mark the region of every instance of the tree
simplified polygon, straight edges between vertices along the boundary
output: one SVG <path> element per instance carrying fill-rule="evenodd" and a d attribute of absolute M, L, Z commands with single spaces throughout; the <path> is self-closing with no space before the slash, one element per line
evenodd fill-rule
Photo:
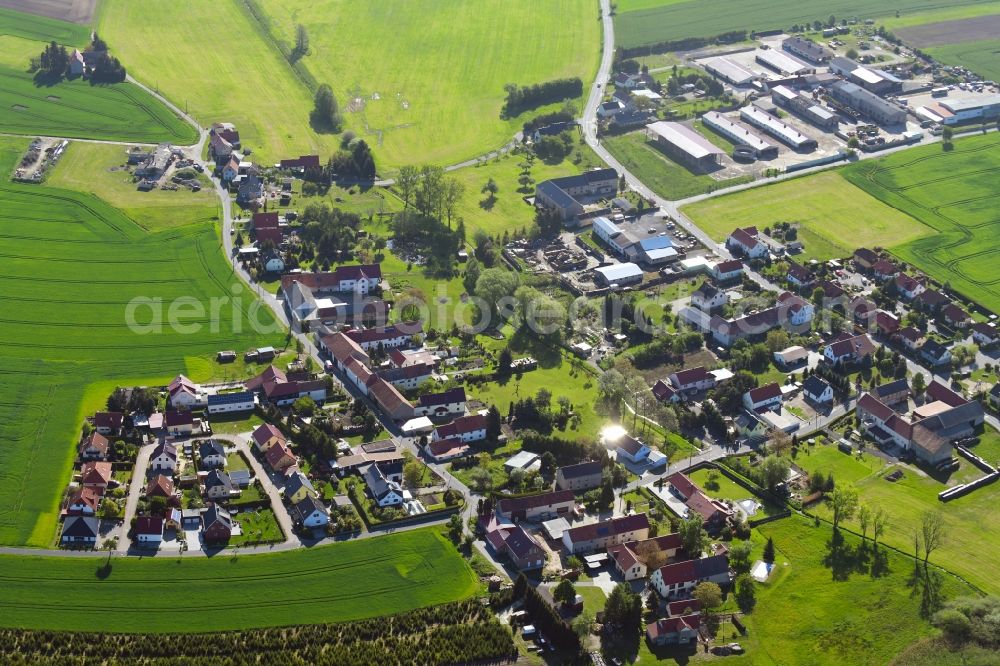
<path fill-rule="evenodd" d="M 292 58 L 293 62 L 308 54 L 309 50 L 309 37 L 308 32 L 305 26 L 301 24 L 297 24 L 296 29 L 296 44 L 294 49 L 292 52 Z"/>
<path fill-rule="evenodd" d="M 654 571 L 667 564 L 669 558 L 663 550 L 661 550 L 655 540 L 650 539 L 646 541 L 641 542 L 636 551 L 636 555 L 643 563 L 650 572 Z"/>
<path fill-rule="evenodd" d="M 866 504 L 861 503 L 858 508 L 857 512 L 859 525 L 862 532 L 862 544 L 866 538 L 868 529 L 871 525 L 873 514 L 870 508 Z"/>
<path fill-rule="evenodd" d="M 598 502 L 599 506 L 604 509 L 608 509 L 614 504 L 614 491 L 609 479 L 605 479 L 600 488 L 600 492 Z"/>
<path fill-rule="evenodd" d="M 415 459 L 410 459 L 404 466 L 403 472 L 404 482 L 407 487 L 413 489 L 418 488 L 423 477 L 423 465 Z"/>
<path fill-rule="evenodd" d="M 400 196 L 404 204 L 404 209 L 408 208 L 413 198 L 420 179 L 420 175 L 418 169 L 410 165 L 400 167 L 399 173 L 395 181 L 395 183 L 399 190 Z M 472 291 L 471 289 L 466 291 Z"/>
<path fill-rule="evenodd" d="M 491 441 L 496 441 L 499 437 L 501 433 L 501 428 L 502 420 L 499 412 L 495 405 L 491 405 L 487 413 L 486 424 L 486 438 Z"/>
<path fill-rule="evenodd" d="M 700 558 L 707 545 L 709 540 L 706 532 L 703 527 L 703 521 L 701 515 L 692 511 L 690 516 L 681 522 L 678 528 L 683 548 L 690 558 L 696 559 Z"/>
<path fill-rule="evenodd" d="M 624 630 L 627 637 L 639 632 L 642 616 L 642 601 L 640 595 L 633 592 L 630 586 L 626 583 L 619 583 L 611 592 L 606 603 L 604 614 L 605 623 Z"/>
<path fill-rule="evenodd" d="M 785 349 L 789 346 L 790 340 L 788 333 L 784 330 L 780 328 L 769 331 L 766 338 L 766 344 L 768 348 L 772 353 Z"/>
<path fill-rule="evenodd" d="M 916 372 L 911 381 L 911 387 L 912 391 L 915 396 L 922 396 L 926 389 L 926 380 L 922 372 Z"/>
<path fill-rule="evenodd" d="M 722 601 L 722 591 L 718 584 L 710 582 L 702 582 L 695 587 L 692 596 L 700 602 L 702 607 L 706 612 L 721 605 Z"/>
<path fill-rule="evenodd" d="M 481 265 L 474 255 L 467 260 L 465 271 L 463 278 L 463 286 L 468 294 L 474 293 L 476 283 L 482 271 Z"/>
<path fill-rule="evenodd" d="M 477 492 L 482 493 L 486 492 L 492 489 L 493 483 L 492 474 L 488 469 L 481 467 L 477 467 L 470 472 L 470 479 L 472 486 Z"/>
<path fill-rule="evenodd" d="M 337 101 L 331 87 L 327 84 L 321 84 L 317 90 L 314 99 L 313 124 L 321 130 L 335 133 L 340 131 L 342 123 L 342 118 Z"/>
<path fill-rule="evenodd" d="M 928 511 L 923 514 L 921 526 L 922 546 L 924 554 L 924 565 L 926 570 L 931 553 L 942 545 L 945 539 L 945 527 L 943 521 L 943 514 L 938 511 Z"/>
<path fill-rule="evenodd" d="M 729 559 L 731 568 L 738 574 L 744 574 L 749 572 L 751 567 L 750 557 L 752 549 L 752 545 L 750 541 L 735 541 L 730 545 L 729 552 Z"/>
<path fill-rule="evenodd" d="M 873 551 L 877 546 L 879 537 L 884 533 L 889 521 L 889 517 L 888 513 L 881 505 L 873 514 L 871 520 L 873 535 Z"/>
<path fill-rule="evenodd" d="M 762 560 L 766 563 L 773 564 L 775 560 L 775 547 L 773 542 L 773 538 L 769 537 L 764 549 L 762 553 Z"/>
<path fill-rule="evenodd" d="M 581 639 L 585 637 L 590 633 L 594 620 L 594 615 L 588 610 L 585 611 L 572 620 L 571 626 L 573 630 Z"/>
<path fill-rule="evenodd" d="M 858 494 L 856 489 L 852 486 L 837 486 L 831 496 L 831 504 L 833 512 L 833 526 L 836 531 L 840 522 L 853 516 L 858 506 Z"/>
<path fill-rule="evenodd" d="M 556 586 L 553 592 L 553 598 L 558 602 L 565 605 L 572 604 L 575 600 L 576 594 L 576 590 L 572 582 L 567 579 L 564 579 Z"/>
<path fill-rule="evenodd" d="M 737 577 L 735 589 L 735 599 L 740 609 L 745 613 L 752 611 L 756 601 L 756 587 L 754 579 L 745 573 Z"/>
<path fill-rule="evenodd" d="M 519 279 L 516 273 L 500 268 L 491 268 L 483 271 L 477 281 L 475 288 L 475 294 L 481 298 L 490 306 L 493 315 L 500 314 L 501 300 L 507 297 L 512 297 L 519 284 Z"/>
<path fill-rule="evenodd" d="M 761 483 L 767 490 L 772 491 L 778 484 L 783 482 L 787 479 L 790 468 L 790 463 L 786 458 L 772 454 L 764 458 L 759 465 L 759 472 Z"/>

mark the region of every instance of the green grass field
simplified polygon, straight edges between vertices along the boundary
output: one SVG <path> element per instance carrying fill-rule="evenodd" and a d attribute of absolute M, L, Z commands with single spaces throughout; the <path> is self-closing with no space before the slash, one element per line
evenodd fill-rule
<path fill-rule="evenodd" d="M 810 0 L 794 3 L 764 0 L 689 0 L 685 2 L 642 0 L 626 0 L 615 19 L 615 36 L 618 45 L 628 47 L 665 41 L 679 40 L 689 37 L 710 37 L 734 30 L 757 30 L 786 29 L 794 24 L 811 23 L 815 20 L 826 21 L 829 16 L 842 17 L 874 18 L 892 16 L 897 12 L 907 14 L 950 7 L 985 5 L 993 0 L 890 0 L 874 3 L 863 0 Z"/>
<path fill-rule="evenodd" d="M 451 0 L 384 0 L 380 2 L 349 3 L 338 0 L 260 0 L 280 39 L 294 45 L 296 24 L 303 24 L 309 31 L 311 53 L 302 60 L 318 81 L 331 83 L 343 109 L 353 100 L 361 100 L 359 110 L 345 114 L 348 127 L 367 137 L 383 164 L 394 166 L 418 162 L 446 165 L 486 153 L 508 142 L 525 119 L 499 119 L 506 83 L 528 84 L 575 76 L 589 83 L 596 72 L 601 37 L 595 4 L 590 0 L 550 0 L 540 3 L 529 0 L 480 0 L 474 3 Z"/>
<path fill-rule="evenodd" d="M 966 67 L 987 80 L 1000 80 L 1000 39 L 965 42 L 943 46 L 929 47 L 923 50 L 940 62 L 951 65 L 960 65 Z"/>
<path fill-rule="evenodd" d="M 756 225 L 761 229 L 784 221 L 799 225 L 799 238 L 805 245 L 804 258 L 826 259 L 849 256 L 858 245 L 890 247 L 931 234 L 932 230 L 911 217 L 846 182 L 839 171 L 830 171 L 819 174 L 785 181 L 706 200 L 684 207 L 683 212 L 714 239 L 722 241 L 737 226 Z"/>
<path fill-rule="evenodd" d="M 672 200 L 678 200 L 705 193 L 717 188 L 729 186 L 752 180 L 752 176 L 748 176 L 719 181 L 707 174 L 696 174 L 674 161 L 647 141 L 642 131 L 615 136 L 605 137 L 602 141 L 606 149 L 645 184 L 662 197 Z"/>
<path fill-rule="evenodd" d="M 892 243 L 889 247 L 893 253 L 974 300 L 995 311 L 1000 310 L 1000 281 L 995 272 L 1000 253 L 996 240 L 1000 225 L 995 202 L 997 177 L 1000 172 L 1000 133 L 960 138 L 949 153 L 938 144 L 901 152 L 876 160 L 867 160 L 848 167 L 843 173 L 851 183 L 918 220 L 938 233 Z"/>
<path fill-rule="evenodd" d="M 149 192 L 138 191 L 130 175 L 119 168 L 127 162 L 124 146 L 73 142 L 68 148 L 54 170 L 50 172 L 47 182 L 51 186 L 90 192 L 119 209 L 144 229 L 156 231 L 195 223 L 213 225 L 220 219 L 218 198 L 213 187 L 206 182 L 198 193 L 182 187 L 175 191 L 156 189 Z"/>
<path fill-rule="evenodd" d="M 956 500 L 943 504 L 937 499 L 937 494 L 946 488 L 943 484 L 928 477 L 912 466 L 899 466 L 905 477 L 897 482 L 889 482 L 883 478 L 894 469 L 873 456 L 865 456 L 863 460 L 841 453 L 833 445 L 809 447 L 810 454 L 797 456 L 795 463 L 810 472 L 833 473 L 837 483 L 852 482 L 858 489 L 861 500 L 873 507 L 883 507 L 890 513 L 890 523 L 882 541 L 907 552 L 912 552 L 912 532 L 920 523 L 924 511 L 941 511 L 946 525 L 946 538 L 942 547 L 931 556 L 932 562 L 961 576 L 988 592 L 1000 594 L 1000 584 L 992 573 L 1000 566 L 1000 553 L 996 547 L 1000 542 L 1000 537 L 992 524 L 993 508 L 1000 497 L 1000 490 L 995 486 L 987 486 Z M 831 515 L 829 507 L 823 504 L 810 507 L 811 511 L 829 519 Z M 856 521 L 847 521 L 846 526 L 859 531 Z M 968 480 L 979 475 L 973 473 Z"/>
<path fill-rule="evenodd" d="M 75 631 L 169 632 L 197 632 L 299 624 L 338 622 L 394 613 L 469 597 L 476 590 L 476 578 L 454 548 L 433 530 L 417 530 L 399 534 L 286 553 L 205 558 L 120 558 L 111 560 L 107 571 L 103 558 L 56 558 L 3 556 L 2 626 Z"/>
<path fill-rule="evenodd" d="M 220 242 L 213 225 L 189 225 L 150 235 L 130 219 L 93 195 L 53 187 L 0 182 L 0 234 L 5 262 L 0 275 L 0 319 L 4 332 L 4 363 L 0 371 L 0 464 L 5 472 L 0 478 L 0 544 L 45 546 L 52 542 L 61 490 L 67 482 L 77 434 L 86 409 L 98 407 L 116 383 L 162 383 L 179 372 L 188 372 L 187 360 L 212 355 L 220 348 L 244 349 L 261 344 L 283 345 L 284 333 L 258 334 L 250 324 L 250 316 L 276 329 L 272 315 L 241 286 L 220 254 Z M 164 320 L 162 332 L 135 333 L 126 323 L 128 304 L 135 298 L 162 299 Z M 0 173 L 8 173 L 26 146 L 26 140 L 0 140 Z M 201 330 L 185 334 L 168 326 L 170 307 L 183 316 L 180 323 L 200 325 Z M 212 298 L 232 297 L 232 303 L 219 302 L 217 326 L 210 322 Z M 150 308 L 139 308 L 133 317 L 139 325 L 153 322 Z M 189 316 L 198 303 L 206 312 Z M 185 297 L 191 305 L 171 305 Z"/>
<path fill-rule="evenodd" d="M 271 162 L 305 153 L 319 152 L 325 155 L 333 151 L 339 142 L 337 137 L 316 135 L 309 127 L 308 115 L 312 105 L 312 94 L 297 78 L 281 54 L 266 41 L 260 30 L 234 0 L 206 3 L 189 0 L 173 3 L 140 4 L 126 0 L 108 0 L 99 4 L 98 30 L 119 55 L 132 76 L 165 95 L 181 108 L 185 108 L 205 126 L 218 121 L 234 122 L 240 131 L 243 146 L 253 149 L 256 161 Z"/>
<path fill-rule="evenodd" d="M 31 74 L 25 73 L 26 63 L 22 68 L 0 67 L 0 108 L 5 109 L 0 119 L 0 132 L 30 135 L 38 134 L 68 137 L 155 143 L 165 141 L 185 145 L 198 141 L 196 131 L 145 91 L 130 83 L 94 86 L 82 80 L 64 81 L 52 86 L 37 86 Z"/>
<path fill-rule="evenodd" d="M 5 8 L 0 8 L 0 35 L 9 35 L 42 42 L 54 40 L 58 43 L 69 46 L 82 46 L 88 42 L 90 37 L 90 32 L 87 26 L 31 14 L 24 13 Z"/>

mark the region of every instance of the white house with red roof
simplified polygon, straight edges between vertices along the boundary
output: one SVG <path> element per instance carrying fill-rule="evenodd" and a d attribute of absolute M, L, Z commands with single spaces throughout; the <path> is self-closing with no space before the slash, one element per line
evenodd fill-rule
<path fill-rule="evenodd" d="M 729 567 L 728 557 L 724 555 L 714 555 L 709 557 L 667 564 L 655 571 L 650 577 L 650 584 L 662 597 L 670 599 L 687 598 L 696 585 L 703 582 L 711 582 L 722 585 L 730 583 L 732 579 L 732 573 Z"/>
<path fill-rule="evenodd" d="M 428 441 L 425 450 L 428 456 L 437 463 L 441 463 L 456 459 L 467 455 L 470 451 L 470 446 L 458 437 L 448 437 L 450 438 Z"/>
<path fill-rule="evenodd" d="M 875 353 L 877 346 L 867 334 L 863 334 L 852 336 L 845 334 L 826 346 L 823 352 L 824 358 L 827 362 L 833 365 L 852 363 L 860 363 Z"/>
<path fill-rule="evenodd" d="M 647 625 L 646 630 L 647 641 L 656 646 L 677 645 L 687 645 L 698 640 L 701 624 L 701 616 L 698 612 L 660 619 Z"/>
<path fill-rule="evenodd" d="M 743 399 L 744 406 L 751 411 L 757 412 L 765 410 L 769 410 L 780 409 L 782 402 L 783 396 L 780 385 L 773 382 L 768 384 L 752 389 L 744 394 Z"/>
<path fill-rule="evenodd" d="M 687 394 L 696 393 L 709 390 L 715 387 L 716 383 L 715 376 L 706 370 L 704 366 L 696 367 L 682 370 L 672 373 L 668 378 L 672 386 L 676 391 Z"/>
<path fill-rule="evenodd" d="M 124 422 L 124 414 L 120 412 L 98 412 L 94 414 L 93 421 L 93 425 L 96 432 L 102 435 L 109 436 L 116 436 L 121 434 Z"/>
<path fill-rule="evenodd" d="M 345 334 L 365 351 L 372 351 L 380 347 L 386 350 L 409 345 L 415 336 L 422 334 L 422 324 L 418 321 L 411 321 L 388 326 L 378 326 L 362 329 L 347 330 Z"/>
<path fill-rule="evenodd" d="M 940 316 L 947 325 L 956 329 L 962 329 L 968 327 L 972 322 L 971 316 L 963 309 L 954 303 L 949 303 L 942 308 L 940 312 Z"/>
<path fill-rule="evenodd" d="M 138 544 L 145 547 L 157 548 L 162 543 L 164 518 L 160 516 L 139 516 L 135 520 L 133 535 Z"/>
<path fill-rule="evenodd" d="M 434 441 L 452 438 L 457 438 L 464 442 L 472 442 L 486 439 L 486 430 L 487 420 L 485 414 L 472 414 L 458 418 L 447 424 L 439 426 L 433 431 L 431 439 Z"/>
<path fill-rule="evenodd" d="M 627 542 L 644 540 L 648 538 L 650 524 L 646 513 L 609 519 L 571 528 L 564 531 L 562 535 L 563 546 L 569 554 L 576 554 L 600 550 L 604 550 L 610 546 Z"/>
<path fill-rule="evenodd" d="M 258 451 L 265 452 L 273 446 L 280 443 L 284 444 L 287 440 L 278 428 L 272 424 L 268 423 L 264 423 L 256 428 L 252 433 L 251 438 L 255 445 Z"/>
<path fill-rule="evenodd" d="M 710 266 L 709 273 L 714 279 L 720 282 L 725 282 L 737 279 L 741 277 L 744 271 L 743 263 L 737 259 L 732 259 L 718 262 Z"/>
<path fill-rule="evenodd" d="M 923 284 L 916 279 L 904 273 L 900 273 L 895 277 L 894 284 L 897 291 L 904 299 L 911 300 L 927 289 Z"/>
<path fill-rule="evenodd" d="M 184 375 L 178 375 L 168 386 L 168 399 L 170 406 L 175 409 L 183 409 L 188 410 L 203 407 L 207 405 L 207 395 L 200 385 L 193 382 Z"/>
<path fill-rule="evenodd" d="M 982 347 L 988 347 L 993 345 L 1000 341 L 1000 333 L 995 326 L 988 324 L 979 322 L 971 325 L 970 329 L 972 338 L 974 342 Z"/>
<path fill-rule="evenodd" d="M 759 233 L 756 227 L 736 228 L 726 240 L 726 248 L 751 259 L 757 259 L 765 257 L 769 254 L 769 249 L 766 243 L 759 239 Z"/>
<path fill-rule="evenodd" d="M 679 533 L 673 533 L 651 538 L 608 546 L 607 552 L 615 567 L 626 582 L 645 578 L 648 573 L 648 567 L 643 560 L 649 550 L 656 550 L 668 559 L 674 559 L 683 546 L 683 542 Z"/>

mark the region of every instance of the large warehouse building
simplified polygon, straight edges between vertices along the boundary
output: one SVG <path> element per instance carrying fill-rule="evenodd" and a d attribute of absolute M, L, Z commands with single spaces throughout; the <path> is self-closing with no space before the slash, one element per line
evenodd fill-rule
<path fill-rule="evenodd" d="M 721 162 L 724 151 L 717 147 L 695 131 L 676 122 L 658 121 L 647 126 L 646 131 L 647 138 L 663 149 L 671 158 L 692 170 L 703 172 L 715 169 Z"/>
<path fill-rule="evenodd" d="M 613 168 L 591 170 L 580 175 L 558 178 L 544 181 L 535 186 L 535 204 L 558 212 L 563 220 L 570 220 L 585 213 L 584 203 L 589 203 L 594 200 L 610 198 L 618 193 L 618 173 Z"/>
<path fill-rule="evenodd" d="M 623 263 L 595 268 L 594 270 L 595 282 L 600 285 L 609 287 L 613 285 L 621 286 L 625 286 L 642 282 L 643 276 L 643 272 L 635 263 Z"/>
<path fill-rule="evenodd" d="M 843 77 L 869 91 L 881 95 L 892 93 L 900 90 L 902 86 L 902 81 L 893 75 L 882 70 L 865 67 L 846 57 L 835 57 L 830 63 L 830 71 Z"/>
<path fill-rule="evenodd" d="M 809 137 L 771 115 L 754 106 L 741 108 L 741 118 L 746 122 L 762 130 L 798 151 L 811 151 L 816 149 L 818 144 L 816 140 Z"/>
<path fill-rule="evenodd" d="M 740 86 L 747 85 L 757 78 L 755 74 L 740 65 L 725 57 L 716 57 L 701 62 L 702 66 L 710 73 L 721 78 L 733 85 Z"/>
<path fill-rule="evenodd" d="M 795 76 L 812 72 L 813 68 L 791 56 L 783 52 L 772 49 L 760 50 L 755 52 L 755 60 L 759 63 L 783 76 Z"/>
<path fill-rule="evenodd" d="M 783 85 L 772 87 L 772 100 L 776 106 L 786 109 L 800 116 L 825 131 L 834 132 L 839 128 L 839 120 L 836 113 L 820 105 L 810 97 L 799 93 Z"/>
<path fill-rule="evenodd" d="M 906 110 L 899 107 L 862 88 L 856 84 L 846 81 L 840 81 L 830 86 L 830 95 L 837 101 L 884 125 L 900 125 L 905 123 L 907 114 Z"/>
<path fill-rule="evenodd" d="M 938 104 L 952 113 L 952 119 L 945 124 L 953 124 L 970 121 L 995 119 L 1000 116 L 1000 93 L 982 97 L 962 99 L 948 99 L 939 101 Z"/>
<path fill-rule="evenodd" d="M 785 39 L 782 43 L 783 49 L 809 62 L 819 65 L 829 62 L 833 56 L 833 52 L 829 49 L 818 44 L 810 40 L 797 36 L 793 36 Z"/>
<path fill-rule="evenodd" d="M 702 116 L 702 121 L 704 125 L 719 133 L 737 145 L 744 145 L 753 149 L 758 159 L 771 159 L 778 156 L 778 147 L 758 136 L 745 126 L 729 119 L 717 111 L 710 111 Z"/>

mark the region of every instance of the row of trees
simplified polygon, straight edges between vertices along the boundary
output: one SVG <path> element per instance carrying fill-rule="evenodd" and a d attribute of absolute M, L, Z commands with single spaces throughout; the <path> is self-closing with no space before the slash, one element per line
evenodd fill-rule
<path fill-rule="evenodd" d="M 502 110 L 502 117 L 514 117 L 526 110 L 549 104 L 580 97 L 583 93 L 583 82 L 577 77 L 572 78 L 558 79 L 532 85 L 520 86 L 516 84 L 508 84 L 504 86 L 506 97 L 504 106 Z"/>

